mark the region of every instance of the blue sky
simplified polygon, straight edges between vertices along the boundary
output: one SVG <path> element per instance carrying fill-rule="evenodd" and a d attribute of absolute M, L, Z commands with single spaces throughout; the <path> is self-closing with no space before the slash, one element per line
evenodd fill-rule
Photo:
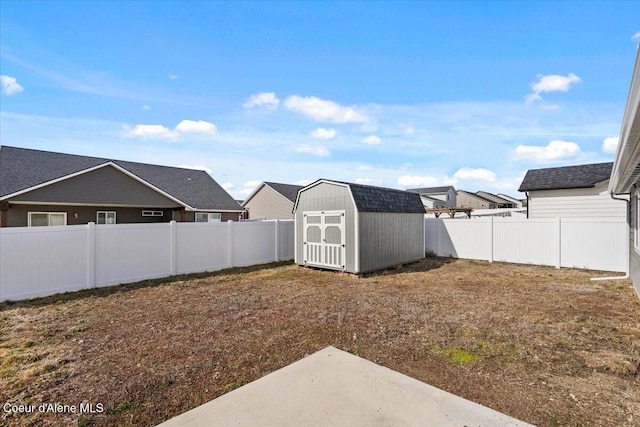
<path fill-rule="evenodd" d="M 0 144 L 158 164 L 205 169 L 236 198 L 244 198 L 261 180 L 305 184 L 321 177 L 398 188 L 450 185 L 470 191 L 482 190 L 522 197 L 516 190 L 527 169 L 596 162 L 612 161 L 640 36 L 640 2 L 405 2 L 54 2 L 0 2 Z"/>

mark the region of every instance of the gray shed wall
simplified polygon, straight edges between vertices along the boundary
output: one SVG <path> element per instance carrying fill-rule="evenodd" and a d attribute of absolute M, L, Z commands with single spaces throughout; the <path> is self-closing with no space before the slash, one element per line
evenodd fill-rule
<path fill-rule="evenodd" d="M 424 258 L 424 215 L 411 213 L 382 213 L 360 212 L 359 216 L 360 260 L 360 273 L 383 269 L 397 265 L 415 261 Z"/>
<path fill-rule="evenodd" d="M 640 296 L 640 256 L 635 248 L 635 229 L 634 224 L 636 224 L 637 216 L 640 214 L 637 210 L 637 196 L 635 195 L 631 198 L 629 218 L 629 272 L 638 296 Z"/>
<path fill-rule="evenodd" d="M 110 166 L 106 166 L 90 172 L 16 196 L 10 200 L 35 202 L 69 203 L 81 205 L 86 204 L 147 207 L 163 208 L 180 207 L 182 206 L 130 177 Z"/>
<path fill-rule="evenodd" d="M 303 220 L 302 216 L 304 211 L 318 211 L 345 210 L 345 247 L 346 271 L 352 272 L 356 272 L 355 257 L 355 217 L 356 211 L 350 195 L 349 189 L 343 186 L 327 183 L 321 183 L 300 193 L 295 216 L 296 237 L 296 252 L 297 256 L 295 262 L 300 265 L 303 265 Z"/>

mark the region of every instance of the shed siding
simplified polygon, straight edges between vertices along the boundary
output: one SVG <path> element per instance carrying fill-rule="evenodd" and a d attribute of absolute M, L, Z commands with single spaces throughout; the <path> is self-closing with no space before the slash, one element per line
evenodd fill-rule
<path fill-rule="evenodd" d="M 294 219 L 292 211 L 293 207 L 293 203 L 272 188 L 265 184 L 245 205 L 249 213 L 249 219 Z"/>
<path fill-rule="evenodd" d="M 179 207 L 180 205 L 114 168 L 109 165 L 96 170 L 25 193 L 11 199 L 17 201 L 64 203 L 109 205 L 151 207 L 162 208 Z"/>
<path fill-rule="evenodd" d="M 638 212 L 637 209 L 637 193 L 632 199 L 630 204 L 629 227 L 629 272 L 638 296 L 640 296 L 640 255 L 635 247 L 635 229 L 634 224 L 636 224 Z"/>
<path fill-rule="evenodd" d="M 411 262 L 424 258 L 424 214 L 378 213 L 360 212 L 359 216 L 360 242 L 360 268 L 358 272 L 362 273 L 387 268 L 399 264 Z"/>
<path fill-rule="evenodd" d="M 295 260 L 298 265 L 303 265 L 302 252 L 303 254 L 303 222 L 302 217 L 304 211 L 314 211 L 345 210 L 345 231 L 346 271 L 356 272 L 355 257 L 355 216 L 356 212 L 348 188 L 343 186 L 327 183 L 321 183 L 301 192 L 299 196 L 298 205 L 296 211 L 295 225 L 296 229 L 296 253 L 300 256 Z"/>
<path fill-rule="evenodd" d="M 592 188 L 549 190 L 539 190 L 529 192 L 529 218 L 566 217 L 595 217 L 618 218 L 626 218 L 626 202 L 612 199 L 608 192 L 608 180 Z"/>

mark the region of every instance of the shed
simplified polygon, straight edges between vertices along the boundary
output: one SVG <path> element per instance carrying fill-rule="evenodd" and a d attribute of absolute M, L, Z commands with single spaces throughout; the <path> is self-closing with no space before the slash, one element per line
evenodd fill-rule
<path fill-rule="evenodd" d="M 355 273 L 365 273 L 419 260 L 425 257 L 424 236 L 424 220 L 425 210 L 419 194 L 398 190 L 330 180 L 320 179 L 299 190 L 294 207 L 295 225 L 295 262 L 299 265 L 318 267 Z"/>

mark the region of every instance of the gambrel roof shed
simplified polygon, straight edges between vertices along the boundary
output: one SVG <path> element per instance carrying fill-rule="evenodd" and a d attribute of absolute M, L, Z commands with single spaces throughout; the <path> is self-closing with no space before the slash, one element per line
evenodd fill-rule
<path fill-rule="evenodd" d="M 320 179 L 300 190 L 294 208 L 296 236 L 296 262 L 300 265 L 311 266 L 360 273 L 382 269 L 424 258 L 424 218 L 425 210 L 419 194 L 393 189 L 377 187 L 332 180 Z"/>

